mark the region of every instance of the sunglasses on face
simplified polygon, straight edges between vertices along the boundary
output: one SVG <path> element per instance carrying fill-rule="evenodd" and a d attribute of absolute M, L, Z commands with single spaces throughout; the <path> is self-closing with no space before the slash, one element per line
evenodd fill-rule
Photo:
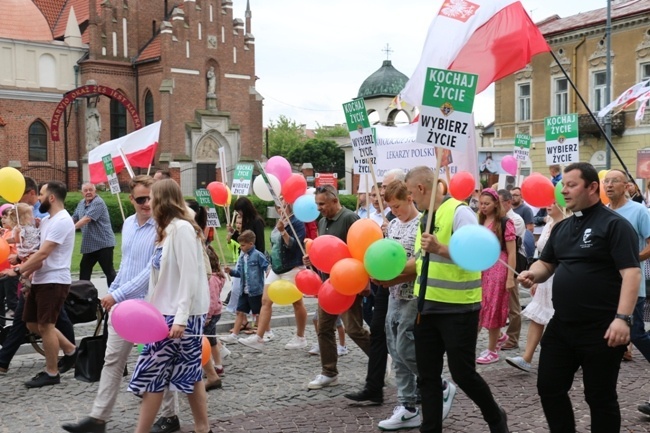
<path fill-rule="evenodd" d="M 134 201 L 139 205 L 143 205 L 149 201 L 150 201 L 150 197 L 148 196 L 142 196 L 140 197 L 134 197 Z"/>

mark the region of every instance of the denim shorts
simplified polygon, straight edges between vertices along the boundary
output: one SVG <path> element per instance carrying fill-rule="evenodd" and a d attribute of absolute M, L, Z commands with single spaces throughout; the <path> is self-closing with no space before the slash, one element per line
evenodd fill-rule
<path fill-rule="evenodd" d="M 248 294 L 242 293 L 239 298 L 237 307 L 237 311 L 242 312 L 248 314 L 249 312 L 253 314 L 259 314 L 261 309 L 262 299 L 262 295 L 252 296 Z"/>
<path fill-rule="evenodd" d="M 217 337 L 210 337 L 210 335 L 216 335 L 216 325 L 220 319 L 221 315 L 219 314 L 213 316 L 208 320 L 206 322 L 203 329 L 203 334 L 208 336 L 207 338 L 209 342 L 211 347 L 217 346 Z"/>

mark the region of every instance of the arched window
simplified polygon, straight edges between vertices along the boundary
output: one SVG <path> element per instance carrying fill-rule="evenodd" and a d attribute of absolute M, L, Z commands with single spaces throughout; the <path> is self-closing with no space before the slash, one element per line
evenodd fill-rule
<path fill-rule="evenodd" d="M 28 148 L 29 154 L 29 161 L 44 162 L 48 160 L 47 149 L 47 131 L 45 126 L 41 121 L 37 120 L 30 125 L 28 133 L 29 144 Z"/>
<path fill-rule="evenodd" d="M 114 99 L 111 99 L 110 106 L 110 130 L 111 134 L 110 136 L 111 140 L 121 137 L 127 134 L 127 117 L 126 108 L 118 101 Z"/>
<path fill-rule="evenodd" d="M 153 97 L 151 92 L 147 91 L 145 97 L 144 106 L 145 114 L 144 118 L 145 126 L 154 123 L 154 106 Z"/>

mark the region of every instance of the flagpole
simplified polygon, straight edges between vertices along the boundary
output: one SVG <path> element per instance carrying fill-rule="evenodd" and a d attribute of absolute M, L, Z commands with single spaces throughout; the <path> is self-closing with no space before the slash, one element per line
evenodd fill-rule
<path fill-rule="evenodd" d="M 560 61 L 555 54 L 553 50 L 550 50 L 549 52 L 564 75 L 592 119 L 605 139 L 607 144 L 618 160 L 631 181 L 635 181 L 626 165 L 613 145 L 609 136 L 605 132 L 595 115 L 591 110 L 567 72 L 562 65 Z"/>

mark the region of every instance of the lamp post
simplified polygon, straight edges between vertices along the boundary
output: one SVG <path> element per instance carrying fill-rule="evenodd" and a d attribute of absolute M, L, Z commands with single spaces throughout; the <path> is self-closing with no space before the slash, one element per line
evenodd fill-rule
<path fill-rule="evenodd" d="M 607 11 L 606 26 L 605 30 L 606 34 L 606 73 L 605 106 L 609 104 L 611 100 L 611 0 L 607 0 Z M 605 135 L 611 140 L 612 133 L 611 117 L 611 113 L 608 113 L 605 117 L 604 124 L 605 122 Z M 606 151 L 606 169 L 611 169 L 611 151 L 610 146 L 605 145 Z"/>

